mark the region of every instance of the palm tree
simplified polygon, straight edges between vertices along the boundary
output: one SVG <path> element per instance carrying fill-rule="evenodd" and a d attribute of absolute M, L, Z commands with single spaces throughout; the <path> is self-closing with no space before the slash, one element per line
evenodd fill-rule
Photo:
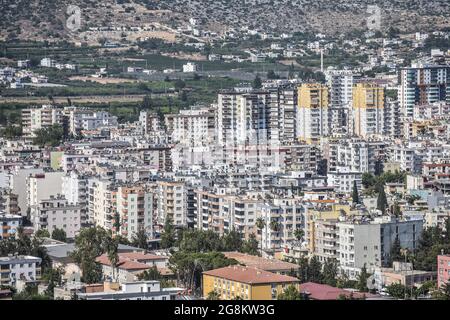
<path fill-rule="evenodd" d="M 301 241 L 304 235 L 304 231 L 301 229 L 295 229 L 294 233 L 294 237 L 299 241 Z"/>
<path fill-rule="evenodd" d="M 106 253 L 109 260 L 111 264 L 113 276 L 113 281 L 115 280 L 116 276 L 115 277 L 115 272 L 119 262 L 118 247 L 118 243 L 117 239 L 114 239 L 109 237 L 106 241 Z"/>
<path fill-rule="evenodd" d="M 275 232 L 278 232 L 280 227 L 279 223 L 275 220 L 272 220 L 270 223 L 270 229 Z"/>
<path fill-rule="evenodd" d="M 256 222 L 256 226 L 259 231 L 260 231 L 261 235 L 261 242 L 260 240 L 261 246 L 261 253 L 262 251 L 262 229 L 264 229 L 266 225 L 266 224 L 265 220 L 261 217 L 257 218 Z"/>

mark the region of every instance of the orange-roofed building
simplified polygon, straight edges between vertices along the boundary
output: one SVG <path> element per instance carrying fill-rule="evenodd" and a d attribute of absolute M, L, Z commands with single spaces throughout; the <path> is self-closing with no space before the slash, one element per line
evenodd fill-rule
<path fill-rule="evenodd" d="M 121 283 L 135 281 L 138 279 L 138 275 L 154 266 L 156 266 L 162 275 L 167 276 L 172 276 L 173 272 L 168 267 L 168 257 L 151 254 L 135 252 L 130 252 L 126 253 L 118 253 L 119 260 L 114 272 L 110 261 L 106 254 L 99 256 L 96 260 L 97 263 L 101 264 L 104 277 L 116 280 Z"/>
<path fill-rule="evenodd" d="M 203 296 L 207 297 L 209 293 L 215 291 L 220 295 L 220 299 L 227 300 L 234 299 L 238 297 L 244 300 L 273 300 L 290 285 L 294 285 L 298 290 L 299 286 L 299 280 L 293 277 L 277 274 L 252 267 L 237 266 L 235 265 L 203 272 Z"/>

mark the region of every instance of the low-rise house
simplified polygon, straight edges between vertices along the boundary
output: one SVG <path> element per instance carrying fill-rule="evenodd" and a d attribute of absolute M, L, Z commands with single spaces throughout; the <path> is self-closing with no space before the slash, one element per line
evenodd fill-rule
<path fill-rule="evenodd" d="M 397 262 L 393 262 L 393 268 L 376 268 L 374 274 L 375 281 L 375 285 L 376 289 L 380 290 L 385 287 L 389 286 L 395 283 L 398 283 L 408 287 L 419 286 L 425 282 L 435 280 L 436 278 L 436 272 L 432 272 L 417 270 L 413 270 L 411 263 Z"/>
<path fill-rule="evenodd" d="M 168 267 L 168 257 L 144 253 L 118 253 L 119 259 L 117 266 L 114 269 L 108 257 L 105 253 L 96 259 L 96 261 L 101 264 L 104 278 L 109 279 L 122 283 L 138 280 L 138 275 L 154 266 L 156 266 L 158 270 L 162 275 L 167 276 L 171 275 L 172 273 Z"/>

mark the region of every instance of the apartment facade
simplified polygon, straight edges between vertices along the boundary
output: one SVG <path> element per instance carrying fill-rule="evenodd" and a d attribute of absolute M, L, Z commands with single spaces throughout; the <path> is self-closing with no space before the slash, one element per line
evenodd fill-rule
<path fill-rule="evenodd" d="M 238 297 L 243 300 L 275 300 L 279 294 L 283 292 L 288 286 L 292 285 L 298 289 L 299 281 L 297 278 L 273 273 L 256 268 L 239 266 L 235 265 L 203 272 L 203 297 L 207 297 L 209 293 L 214 291 L 219 294 L 221 300 L 232 300 Z"/>
<path fill-rule="evenodd" d="M 0 225 L 1 229 L 0 236 L 0 240 L 5 240 L 11 238 L 15 238 L 16 234 L 17 234 L 17 230 L 22 224 L 22 217 L 21 215 L 17 215 L 2 213 L 0 211 Z"/>
<path fill-rule="evenodd" d="M 31 212 L 31 220 L 35 229 L 36 230 L 43 229 L 47 230 L 51 234 L 56 229 L 61 229 L 65 231 L 67 238 L 72 239 L 79 233 L 82 224 L 81 213 L 81 207 L 78 205 L 69 204 L 67 200 L 61 195 L 57 195 L 56 197 L 52 196 L 48 199 L 41 200 L 37 206 L 33 206 Z"/>
<path fill-rule="evenodd" d="M 49 105 L 45 105 L 40 108 L 36 108 L 22 109 L 22 122 L 23 132 L 25 136 L 34 136 L 34 131 L 44 128 L 49 127 L 55 124 L 63 125 L 63 114 L 62 110 Z"/>
<path fill-rule="evenodd" d="M 329 113 L 329 90 L 326 86 L 316 83 L 314 84 L 302 84 L 298 89 L 298 103 L 297 126 L 297 137 L 300 141 L 304 141 L 309 144 L 318 142 L 320 138 L 329 135 L 330 122 Z"/>
<path fill-rule="evenodd" d="M 339 239 L 338 260 L 343 271 L 351 278 L 355 278 L 360 271 L 365 265 L 369 272 L 375 268 L 385 266 L 389 261 L 390 249 L 398 237 L 402 248 L 407 249 L 411 252 L 418 248 L 418 242 L 423 229 L 423 219 L 400 220 L 392 217 L 383 217 L 372 221 L 360 222 L 356 223 L 352 222 L 338 222 L 337 227 L 339 231 Z"/>
<path fill-rule="evenodd" d="M 411 67 L 400 69 L 400 85 L 399 96 L 400 104 L 403 114 L 408 117 L 414 117 L 414 107 L 417 105 L 431 104 L 436 102 L 443 101 L 450 103 L 450 66 L 423 65 L 414 65 Z"/>
<path fill-rule="evenodd" d="M 437 256 L 437 283 L 439 288 L 441 288 L 445 285 L 448 285 L 450 282 L 450 255 L 446 255 L 442 254 Z"/>
<path fill-rule="evenodd" d="M 174 225 L 181 227 L 187 226 L 187 221 L 186 194 L 184 182 L 166 181 L 157 181 L 156 197 L 157 205 L 157 223 L 163 226 L 168 216 L 171 218 Z"/>
<path fill-rule="evenodd" d="M 29 256 L 8 256 L 6 257 L 0 257 L 0 285 L 5 286 L 11 286 L 15 287 L 18 280 L 22 279 L 27 280 L 35 281 L 40 279 L 41 275 L 41 268 L 40 266 L 42 259 L 37 257 Z"/>
<path fill-rule="evenodd" d="M 378 86 L 378 85 L 370 83 L 358 83 L 353 90 L 353 115 L 354 131 L 355 135 L 365 138 L 368 138 L 375 135 L 380 135 L 384 133 L 385 103 L 385 92 L 384 88 Z"/>
<path fill-rule="evenodd" d="M 115 212 L 116 211 L 118 216 L 114 216 L 114 221 L 117 217 L 120 219 L 119 224 L 120 225 L 119 230 L 116 229 L 115 222 L 113 225 L 113 232 L 118 233 L 130 240 L 135 236 L 138 231 L 143 230 L 145 231 L 149 238 L 153 238 L 153 225 L 154 203 L 154 192 L 144 185 L 131 187 L 127 186 L 120 186 L 117 191 Z"/>

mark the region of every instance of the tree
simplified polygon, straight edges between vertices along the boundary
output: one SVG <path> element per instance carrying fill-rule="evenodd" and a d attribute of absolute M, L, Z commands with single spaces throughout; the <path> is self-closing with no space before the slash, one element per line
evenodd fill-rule
<path fill-rule="evenodd" d="M 66 242 L 67 241 L 67 237 L 66 232 L 62 229 L 55 228 L 52 232 L 51 238 L 55 240 L 62 241 L 62 242 Z"/>
<path fill-rule="evenodd" d="M 234 230 L 232 230 L 222 238 L 223 244 L 223 249 L 226 251 L 236 251 L 241 250 L 243 243 L 240 233 Z"/>
<path fill-rule="evenodd" d="M 45 273 L 47 269 L 51 268 L 52 261 L 49 256 L 46 248 L 42 246 L 43 239 L 35 236 L 32 240 L 31 238 L 23 232 L 23 227 L 19 227 L 17 230 L 17 234 L 15 238 L 4 239 L 0 241 L 0 256 L 6 256 L 9 254 L 29 255 L 41 258 L 41 267 L 42 273 Z"/>
<path fill-rule="evenodd" d="M 308 277 L 308 281 L 314 282 L 317 283 L 321 283 L 322 281 L 322 274 L 321 269 L 322 271 L 322 266 L 317 256 L 313 256 L 310 260 L 308 265 L 308 269 L 307 273 Z"/>
<path fill-rule="evenodd" d="M 400 242 L 398 235 L 397 235 L 390 249 L 389 259 L 389 263 L 392 268 L 393 261 L 401 261 L 402 257 L 402 253 L 401 250 L 402 250 Z"/>
<path fill-rule="evenodd" d="M 260 235 L 261 235 L 261 239 L 260 244 L 261 242 L 261 253 L 262 251 L 262 230 L 265 228 L 266 224 L 265 220 L 262 217 L 258 217 L 256 221 L 256 226 L 258 230 Z"/>
<path fill-rule="evenodd" d="M 211 291 L 210 291 L 207 296 L 206 300 L 220 300 L 220 294 L 215 290 Z"/>
<path fill-rule="evenodd" d="M 52 298 L 45 294 L 39 294 L 38 291 L 38 286 L 35 284 L 27 284 L 22 292 L 13 295 L 12 299 L 15 300 L 51 300 Z"/>
<path fill-rule="evenodd" d="M 361 268 L 361 272 L 359 274 L 357 278 L 358 283 L 357 284 L 357 289 L 360 291 L 364 292 L 368 292 L 369 290 L 367 286 L 367 282 L 370 276 L 370 275 L 367 271 L 366 265 L 364 264 L 365 265 Z"/>
<path fill-rule="evenodd" d="M 42 147 L 47 146 L 52 146 L 52 147 L 56 146 L 60 144 L 64 136 L 64 132 L 63 127 L 59 124 L 54 124 L 52 126 L 36 130 L 34 133 L 35 133 L 34 144 L 38 145 Z"/>
<path fill-rule="evenodd" d="M 165 222 L 163 231 L 161 235 L 161 247 L 167 249 L 165 248 L 169 248 L 173 247 L 176 241 L 175 236 L 175 229 L 173 225 L 173 221 L 170 215 L 167 215 Z"/>
<path fill-rule="evenodd" d="M 267 72 L 267 78 L 270 79 L 278 79 L 279 77 L 275 74 L 274 70 L 271 70 Z"/>
<path fill-rule="evenodd" d="M 46 281 L 48 284 L 45 294 L 50 297 L 53 298 L 54 294 L 54 288 L 58 285 L 60 286 L 62 283 L 62 277 L 65 273 L 65 269 L 63 267 L 59 267 L 55 269 L 51 268 L 47 269 L 45 273 L 42 276 L 42 280 Z"/>
<path fill-rule="evenodd" d="M 331 286 L 336 287 L 337 283 L 338 269 L 338 264 L 336 260 L 337 259 L 327 259 L 324 264 L 323 266 L 322 277 L 322 282 Z"/>
<path fill-rule="evenodd" d="M 250 255 L 255 255 L 255 256 L 259 255 L 258 250 L 258 240 L 257 242 L 256 237 L 254 234 L 250 234 L 249 239 L 243 242 L 241 250 L 242 253 L 246 253 Z"/>
<path fill-rule="evenodd" d="M 104 247 L 109 261 L 110 261 L 112 270 L 112 276 L 113 280 L 117 281 L 115 278 L 115 272 L 119 263 L 118 246 L 119 244 L 117 239 L 113 239 L 111 235 L 105 239 Z"/>
<path fill-rule="evenodd" d="M 270 223 L 270 229 L 274 232 L 279 232 L 280 226 L 279 222 L 275 220 L 272 220 Z"/>
<path fill-rule="evenodd" d="M 377 200 L 377 209 L 381 211 L 382 211 L 383 214 L 385 214 L 386 208 L 388 204 L 386 194 L 384 188 L 384 184 L 380 184 L 380 185 L 378 188 L 379 192 Z"/>
<path fill-rule="evenodd" d="M 40 238 L 50 238 L 50 234 L 48 230 L 46 229 L 38 229 L 35 233 L 35 237 Z"/>
<path fill-rule="evenodd" d="M 183 80 L 179 79 L 177 80 L 176 81 L 174 85 L 176 90 L 179 91 L 180 91 L 186 87 L 186 83 Z"/>
<path fill-rule="evenodd" d="M 308 259 L 305 257 L 301 257 L 298 261 L 298 265 L 299 265 L 297 278 L 299 279 L 301 283 L 304 283 L 309 281 L 308 273 L 309 265 Z"/>
<path fill-rule="evenodd" d="M 294 285 L 289 285 L 282 293 L 278 294 L 277 299 L 278 300 L 305 300 L 304 296 L 300 293 Z"/>
<path fill-rule="evenodd" d="M 353 183 L 352 200 L 354 204 L 359 204 L 359 198 L 357 184 L 355 179 Z"/>
<path fill-rule="evenodd" d="M 298 228 L 294 230 L 294 237 L 299 241 L 301 241 L 303 239 L 304 235 L 304 230 L 299 228 Z"/>
<path fill-rule="evenodd" d="M 147 281 L 156 280 L 161 280 L 162 278 L 162 276 L 156 266 L 152 266 L 151 268 L 145 271 L 137 276 L 140 281 L 143 280 Z"/>
<path fill-rule="evenodd" d="M 11 138 L 21 137 L 23 133 L 22 130 L 22 126 L 13 125 L 9 125 L 4 128 L 5 129 L 0 130 L 0 136 L 1 136 L 7 139 L 13 139 Z"/>
<path fill-rule="evenodd" d="M 401 215 L 401 210 L 399 205 L 398 202 L 395 202 L 393 208 L 393 213 L 395 217 L 400 217 Z"/>
<path fill-rule="evenodd" d="M 399 299 L 403 299 L 408 295 L 408 291 L 406 287 L 400 283 L 394 283 L 386 287 L 386 292 L 391 296 L 394 298 Z"/>
<path fill-rule="evenodd" d="M 221 252 L 193 252 L 177 251 L 169 258 L 170 267 L 187 289 L 188 288 L 196 289 L 199 287 L 203 271 L 207 271 L 232 265 L 238 264 L 237 260 L 226 258 Z"/>
<path fill-rule="evenodd" d="M 119 234 L 120 233 L 120 229 L 121 225 L 120 216 L 119 212 L 115 212 L 114 217 L 113 225 L 115 233 L 115 234 Z"/>
<path fill-rule="evenodd" d="M 147 249 L 148 247 L 148 242 L 147 235 L 144 229 L 139 229 L 137 233 L 136 232 L 132 239 L 132 245 L 139 248 L 143 249 Z"/>
<path fill-rule="evenodd" d="M 261 78 L 257 75 L 254 80 L 253 83 L 253 89 L 261 89 L 262 87 L 262 82 Z"/>
<path fill-rule="evenodd" d="M 432 296 L 438 300 L 450 300 L 450 282 L 446 282 L 438 291 Z"/>
<path fill-rule="evenodd" d="M 150 96 L 149 95 L 145 95 L 147 96 L 144 96 L 142 104 L 142 109 L 147 110 L 152 109 L 153 105 L 153 102 Z"/>
<path fill-rule="evenodd" d="M 372 174 L 368 173 L 363 173 L 362 178 L 362 184 L 366 190 L 367 189 L 368 189 L 376 184 L 376 180 L 374 176 Z"/>
<path fill-rule="evenodd" d="M 82 270 L 83 278 L 83 282 L 90 284 L 99 282 L 102 278 L 102 267 L 96 262 L 96 258 L 106 252 L 105 247 L 105 240 L 110 236 L 102 227 L 94 227 L 92 228 L 87 228 L 80 231 L 79 235 L 75 237 L 75 249 L 71 254 L 72 257 Z"/>

